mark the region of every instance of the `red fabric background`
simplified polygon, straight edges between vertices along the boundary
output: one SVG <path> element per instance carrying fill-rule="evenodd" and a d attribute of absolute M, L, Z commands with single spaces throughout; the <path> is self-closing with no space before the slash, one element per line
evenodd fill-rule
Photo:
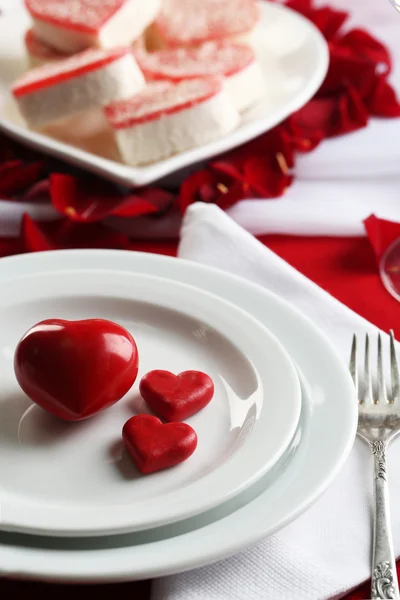
<path fill-rule="evenodd" d="M 288 262 L 345 304 L 385 331 L 391 329 L 400 332 L 400 304 L 387 293 L 380 281 L 377 270 L 375 256 L 367 238 L 306 238 L 283 236 L 262 236 L 261 241 Z M 76 600 L 85 600 L 89 597 L 103 598 L 128 596 L 136 600 L 148 600 L 150 592 L 150 582 L 142 582 L 127 584 L 92 586 L 58 586 L 50 584 L 2 580 L 0 584 L 0 598 L 32 596 L 34 592 L 43 600 L 51 600 L 56 597 L 60 600 L 66 600 L 72 597 Z M 176 244 L 168 242 L 136 243 L 134 249 L 138 250 L 172 255 L 176 255 Z M 369 598 L 369 588 L 368 583 L 348 596 L 346 600 L 359 600 Z M 398 564 L 398 573 L 400 578 L 400 569 Z"/>

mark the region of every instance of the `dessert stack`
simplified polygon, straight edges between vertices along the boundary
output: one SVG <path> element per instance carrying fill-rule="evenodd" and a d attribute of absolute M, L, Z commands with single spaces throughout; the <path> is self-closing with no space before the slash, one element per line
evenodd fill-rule
<path fill-rule="evenodd" d="M 32 26 L 24 36 L 29 69 L 12 85 L 12 93 L 28 126 L 32 128 L 40 128 L 90 110 L 102 109 L 109 128 L 114 132 L 122 161 L 130 165 L 149 164 L 209 142 L 229 133 L 239 125 L 242 112 L 266 94 L 266 83 L 251 44 L 252 35 L 260 23 L 258 0 L 25 0 L 25 5 L 32 18 Z"/>

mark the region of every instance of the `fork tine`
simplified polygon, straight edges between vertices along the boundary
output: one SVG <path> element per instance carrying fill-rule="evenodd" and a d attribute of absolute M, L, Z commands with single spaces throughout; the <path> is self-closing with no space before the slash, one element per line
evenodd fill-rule
<path fill-rule="evenodd" d="M 387 403 L 387 398 L 385 380 L 383 372 L 382 346 L 382 340 L 380 332 L 378 335 L 378 365 L 377 372 L 378 388 L 378 392 L 377 397 L 375 403 L 384 402 L 382 403 Z"/>
<path fill-rule="evenodd" d="M 367 332 L 365 340 L 365 350 L 364 373 L 364 402 L 366 401 L 371 403 L 373 402 L 372 385 L 371 375 L 370 368 L 370 363 L 369 340 L 369 336 Z"/>
<path fill-rule="evenodd" d="M 353 380 L 356 392 L 357 397 L 358 399 L 358 381 L 357 358 L 357 339 L 355 333 L 353 335 L 350 360 L 349 367 L 350 373 Z"/>
<path fill-rule="evenodd" d="M 391 401 L 392 402 L 399 399 L 400 393 L 400 386 L 399 369 L 396 352 L 395 345 L 395 341 L 394 334 L 393 330 L 390 330 L 390 347 L 391 369 L 392 390 Z"/>

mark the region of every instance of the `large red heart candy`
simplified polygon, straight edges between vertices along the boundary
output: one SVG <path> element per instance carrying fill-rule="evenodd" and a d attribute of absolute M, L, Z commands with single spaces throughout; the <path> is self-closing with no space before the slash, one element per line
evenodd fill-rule
<path fill-rule="evenodd" d="M 20 341 L 15 352 L 14 369 L 19 385 L 31 400 L 47 411 L 65 420 L 74 421 L 85 419 L 110 406 L 122 398 L 135 382 L 138 370 L 138 354 L 136 344 L 131 334 L 118 324 L 102 319 L 71 321 L 56 319 L 51 319 L 40 322 L 29 330 Z"/>
<path fill-rule="evenodd" d="M 162 370 L 153 370 L 145 375 L 141 380 L 140 385 L 140 392 L 143 398 L 154 413 L 169 421 L 181 421 L 186 419 L 205 407 L 212 399 L 214 392 L 214 385 L 212 379 L 205 373 L 198 371 L 186 371 L 176 375 L 168 371 Z"/>
<path fill-rule="evenodd" d="M 192 455 L 197 446 L 197 436 L 194 430 L 188 425 L 184 423 L 168 423 L 164 424 L 156 417 L 144 414 L 132 417 L 125 423 L 122 433 L 125 445 L 132 459 L 138 468 L 143 474 L 147 474 L 174 466 L 184 461 Z"/>

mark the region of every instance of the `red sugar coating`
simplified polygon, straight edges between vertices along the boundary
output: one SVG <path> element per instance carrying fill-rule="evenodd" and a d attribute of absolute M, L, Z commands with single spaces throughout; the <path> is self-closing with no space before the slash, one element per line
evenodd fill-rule
<path fill-rule="evenodd" d="M 50 47 L 42 42 L 36 35 L 32 28 L 26 32 L 24 41 L 27 50 L 29 54 L 40 59 L 47 60 L 45 59 L 51 60 L 62 59 L 68 56 Z"/>
<path fill-rule="evenodd" d="M 146 88 L 130 99 L 116 102 L 111 104 L 105 108 L 105 115 L 114 129 L 123 129 L 158 119 L 162 116 L 182 111 L 197 105 L 211 98 L 222 91 L 222 80 L 214 77 L 185 80 L 175 84 L 165 81 L 149 84 Z"/>
<path fill-rule="evenodd" d="M 164 0 L 161 11 L 154 23 L 154 28 L 167 42 L 169 46 L 188 45 L 195 45 L 205 41 L 218 40 L 230 36 L 237 36 L 251 31 L 258 21 L 260 16 L 259 8 L 256 0 Z"/>
<path fill-rule="evenodd" d="M 53 63 L 49 63 L 29 71 L 13 84 L 12 91 L 16 97 L 25 95 L 79 76 L 104 67 L 126 55 L 131 53 L 130 48 L 115 48 L 111 50 L 89 49 L 83 52 Z"/>
<path fill-rule="evenodd" d="M 179 81 L 183 79 L 216 75 L 221 76 L 229 76 L 241 71 L 255 60 L 254 51 L 249 46 L 226 42 L 207 42 L 199 46 L 167 49 L 148 53 L 140 47 L 135 53 L 137 61 L 146 78 L 154 80 L 161 79 L 168 79 L 172 81 Z"/>
<path fill-rule="evenodd" d="M 33 17 L 55 25 L 74 30 L 96 34 L 107 21 L 127 2 L 132 0 L 25 0 L 25 5 Z M 144 2 L 147 0 L 139 0 Z"/>

